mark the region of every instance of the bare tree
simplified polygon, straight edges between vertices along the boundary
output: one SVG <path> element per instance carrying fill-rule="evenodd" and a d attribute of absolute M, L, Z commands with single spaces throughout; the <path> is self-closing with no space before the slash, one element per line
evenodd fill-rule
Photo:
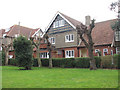
<path fill-rule="evenodd" d="M 112 23 L 112 28 L 115 32 L 115 36 L 116 34 L 115 39 L 115 45 L 116 47 L 120 47 L 120 0 L 118 0 L 118 1 L 113 3 L 110 5 L 110 9 L 118 13 L 118 19 L 113 25 Z M 117 11 L 117 9 L 118 9 L 118 10 Z"/>
<path fill-rule="evenodd" d="M 86 26 L 82 24 L 81 25 L 77 25 L 76 27 L 79 37 L 83 42 L 88 50 L 88 52 L 90 60 L 90 70 L 95 70 L 98 68 L 96 66 L 94 57 L 93 52 L 93 48 L 94 44 L 92 38 L 92 34 L 91 36 L 92 31 L 95 26 L 94 24 L 95 20 L 93 19 L 90 25 L 89 26 L 89 27 Z M 84 38 L 84 35 L 88 36 L 87 37 L 88 41 Z"/>
<path fill-rule="evenodd" d="M 32 42 L 32 44 L 36 47 L 36 51 L 38 62 L 38 67 L 42 67 L 42 64 L 40 56 L 40 46 L 42 39 L 40 36 L 40 33 L 39 36 L 38 36 L 36 41 L 33 40 L 37 37 L 35 37 L 31 38 L 33 37 L 30 38 Z"/>
<path fill-rule="evenodd" d="M 12 48 L 13 42 L 12 40 L 14 39 L 11 37 L 6 36 L 5 38 L 6 42 L 7 43 L 2 43 L 2 48 L 5 53 L 5 65 L 8 65 L 9 55 L 9 50 L 11 46 Z M 10 39 L 10 43 L 8 43 L 8 39 Z"/>
<path fill-rule="evenodd" d="M 49 41 L 49 37 L 48 34 L 45 34 L 44 37 L 46 39 L 47 43 L 47 48 L 49 52 L 49 68 L 52 68 L 53 67 L 52 62 L 52 50 L 54 50 L 56 48 L 53 46 L 52 45 Z"/>

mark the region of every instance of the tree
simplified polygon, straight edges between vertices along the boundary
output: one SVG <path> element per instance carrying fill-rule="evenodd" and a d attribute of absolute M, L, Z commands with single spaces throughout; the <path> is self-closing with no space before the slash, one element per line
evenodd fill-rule
<path fill-rule="evenodd" d="M 6 36 L 5 39 L 6 43 L 2 43 L 2 48 L 5 54 L 5 65 L 8 65 L 9 54 L 9 50 L 12 45 L 12 39 L 14 38 Z M 10 40 L 10 43 L 7 42 L 9 42 L 8 39 Z"/>
<path fill-rule="evenodd" d="M 36 48 L 37 50 L 36 51 L 38 63 L 38 67 L 42 67 L 42 64 L 40 56 L 40 47 L 39 49 L 41 42 L 42 39 L 39 37 L 37 37 L 37 41 L 34 42 L 34 38 L 31 38 L 32 43 Z"/>
<path fill-rule="evenodd" d="M 119 2 L 115 2 L 110 5 L 110 10 L 112 10 L 118 13 L 118 21 L 116 22 L 114 23 L 116 24 L 112 25 L 112 29 L 115 30 L 116 30 L 120 31 L 120 0 L 117 1 Z M 115 10 L 118 9 L 118 11 Z"/>
<path fill-rule="evenodd" d="M 22 36 L 20 36 L 14 40 L 13 45 L 15 52 L 15 57 L 18 62 L 19 67 L 24 67 L 26 71 L 27 70 L 30 70 L 32 65 L 32 54 L 33 50 L 31 41 L 30 40 L 26 40 L 28 39 Z"/>
<path fill-rule="evenodd" d="M 81 25 L 77 25 L 76 27 L 79 37 L 83 42 L 88 50 L 88 52 L 90 60 L 90 70 L 96 70 L 97 69 L 96 66 L 94 57 L 93 52 L 93 46 L 94 44 L 92 38 L 92 34 L 91 36 L 92 31 L 95 26 L 94 24 L 95 20 L 93 18 L 91 25 L 90 23 L 89 27 L 86 26 L 82 24 Z M 84 35 L 86 35 L 88 40 L 88 42 L 84 37 Z"/>
<path fill-rule="evenodd" d="M 44 37 L 46 39 L 47 43 L 47 48 L 49 52 L 49 68 L 52 68 L 53 67 L 52 62 L 52 50 L 56 49 L 55 48 L 55 46 L 54 48 L 50 42 L 49 43 L 49 38 L 48 34 L 45 34 Z"/>
<path fill-rule="evenodd" d="M 114 35 L 115 35 L 115 47 L 120 47 L 120 0 L 118 0 L 117 2 L 115 2 L 110 5 L 110 9 L 113 10 L 118 13 L 118 18 L 117 21 L 114 24 L 111 25 L 112 29 L 114 30 L 115 33 Z M 118 10 L 117 9 L 118 9 Z M 116 11 L 117 10 L 117 11 Z"/>

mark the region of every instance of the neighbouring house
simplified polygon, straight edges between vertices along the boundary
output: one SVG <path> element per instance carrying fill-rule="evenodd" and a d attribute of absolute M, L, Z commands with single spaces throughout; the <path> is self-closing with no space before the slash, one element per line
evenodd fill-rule
<path fill-rule="evenodd" d="M 50 41 L 52 45 L 56 47 L 56 52 L 52 53 L 52 56 L 55 58 L 65 58 L 82 57 L 88 57 L 88 51 L 85 46 L 84 44 L 78 36 L 77 29 L 76 31 L 76 26 L 79 24 L 81 24 L 81 22 L 70 17 L 62 13 L 58 12 L 57 12 L 49 24 L 44 33 L 43 36 L 47 33 L 49 37 L 49 41 Z M 92 35 L 94 43 L 94 52 L 93 52 L 95 56 L 97 56 L 99 55 L 98 52 L 102 52 L 101 53 L 102 56 L 116 54 L 114 53 L 119 53 L 120 51 L 117 47 L 114 46 L 114 40 L 115 36 L 114 32 L 111 28 L 111 24 L 117 20 L 115 19 L 111 20 L 109 20 L 101 22 L 95 23 L 95 27 L 92 32 Z M 40 51 L 41 54 L 41 58 L 47 58 L 49 57 L 47 49 L 47 46 L 43 46 L 45 45 L 43 44 L 44 45 L 39 48 L 43 51 Z M 90 21 L 90 16 L 89 18 L 88 16 L 86 21 Z M 85 34 L 84 37 L 86 37 Z"/>
<path fill-rule="evenodd" d="M 5 32 L 5 30 L 0 30 L 0 35 L 2 38 L 0 40 L 1 40 L 1 44 L 4 43 L 5 45 L 10 43 L 13 42 L 14 38 L 16 38 L 20 35 L 25 36 L 29 41 L 30 37 L 34 37 L 37 38 L 40 34 L 40 37 L 43 33 L 41 29 L 40 28 L 34 29 L 28 28 L 23 26 L 17 25 L 13 25 L 13 26 L 9 28 L 10 29 Z M 14 55 L 14 51 L 13 47 L 10 47 L 9 52 L 9 58 L 14 58 L 15 56 Z M 5 33 L 2 33 L 3 32 Z"/>

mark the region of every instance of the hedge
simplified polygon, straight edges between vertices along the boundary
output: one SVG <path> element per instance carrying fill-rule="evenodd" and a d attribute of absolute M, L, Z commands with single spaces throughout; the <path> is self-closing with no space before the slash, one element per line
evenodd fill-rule
<path fill-rule="evenodd" d="M 101 68 L 119 68 L 120 70 L 120 55 L 116 55 L 112 56 L 110 55 L 108 56 L 102 56 L 101 59 Z"/>
<path fill-rule="evenodd" d="M 53 67 L 69 68 L 89 68 L 90 64 L 89 63 L 89 58 L 83 57 L 85 58 L 56 58 L 52 59 Z M 49 59 L 41 59 L 42 63 L 42 66 L 48 67 L 49 65 Z M 100 68 L 100 64 L 101 60 L 100 57 L 95 57 L 96 63 L 97 68 Z M 34 59 L 33 67 L 34 66 L 38 66 L 37 59 Z"/>
<path fill-rule="evenodd" d="M 90 59 L 86 57 L 81 57 L 83 58 L 56 58 L 52 59 L 53 65 L 53 67 L 70 68 L 89 68 L 90 66 L 89 59 L 90 61 Z M 120 55 L 115 55 L 113 56 L 109 56 L 95 57 L 96 63 L 97 68 L 111 68 L 109 69 L 114 68 L 119 68 L 120 70 Z M 42 66 L 47 67 L 49 66 L 49 59 L 41 59 L 42 63 Z M 17 65 L 17 60 L 13 59 L 10 59 L 9 62 L 10 65 Z M 38 66 L 38 62 L 37 59 L 33 59 L 33 66 L 36 67 Z M 113 65 L 112 62 L 112 57 L 113 59 Z"/>

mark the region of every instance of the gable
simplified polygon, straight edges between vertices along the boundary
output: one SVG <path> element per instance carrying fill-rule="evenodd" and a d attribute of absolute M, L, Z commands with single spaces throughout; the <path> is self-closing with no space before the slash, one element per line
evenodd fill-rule
<path fill-rule="evenodd" d="M 47 33 L 49 34 L 53 34 L 65 32 L 74 30 L 74 28 L 63 18 L 58 14 L 48 29 Z M 64 24 L 65 25 L 62 24 L 61 26 L 61 20 Z M 59 25 L 55 26 L 56 22 L 58 24 Z"/>

